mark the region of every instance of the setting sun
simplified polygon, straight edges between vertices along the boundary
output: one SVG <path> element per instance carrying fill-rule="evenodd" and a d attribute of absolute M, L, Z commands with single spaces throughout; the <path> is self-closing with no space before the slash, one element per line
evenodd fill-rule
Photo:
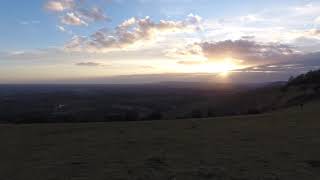
<path fill-rule="evenodd" d="M 223 75 L 227 75 L 233 70 L 242 68 L 244 67 L 236 62 L 238 61 L 231 58 L 226 58 L 224 59 L 211 62 L 209 61 L 205 61 L 200 63 L 188 65 L 182 65 L 184 66 L 180 67 L 180 71 L 186 72 L 189 73 L 217 73 Z"/>

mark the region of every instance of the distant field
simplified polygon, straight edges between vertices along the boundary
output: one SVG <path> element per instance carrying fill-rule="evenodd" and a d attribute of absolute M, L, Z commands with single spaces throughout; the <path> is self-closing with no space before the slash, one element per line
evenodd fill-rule
<path fill-rule="evenodd" d="M 307 104 L 302 111 L 299 107 L 264 115 L 194 120 L 155 121 L 141 122 L 125 122 L 74 124 L 41 124 L 19 125 L 0 125 L 0 180 L 80 180 L 84 179 L 93 180 L 103 179 L 112 180 L 158 180 L 220 179 L 241 180 L 285 180 L 320 179 L 320 104 Z"/>

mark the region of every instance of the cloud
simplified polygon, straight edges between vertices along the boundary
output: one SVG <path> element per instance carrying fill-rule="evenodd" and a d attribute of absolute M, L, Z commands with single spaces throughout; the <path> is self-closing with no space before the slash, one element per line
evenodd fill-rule
<path fill-rule="evenodd" d="M 319 63 L 320 53 L 318 52 L 316 53 L 311 53 L 301 54 L 291 55 L 289 61 L 281 62 L 277 62 L 269 64 L 254 66 L 247 68 L 239 70 L 239 71 L 244 72 L 284 72 L 294 74 L 300 74 L 311 70 L 315 70 L 320 68 L 320 61 Z"/>
<path fill-rule="evenodd" d="M 204 62 L 198 61 L 178 61 L 177 64 L 188 65 L 196 65 L 201 64 Z"/>
<path fill-rule="evenodd" d="M 100 66 L 104 66 L 104 64 L 95 62 L 79 62 L 81 63 L 76 63 L 77 66 L 86 66 L 93 67 Z"/>
<path fill-rule="evenodd" d="M 62 32 L 66 32 L 66 29 L 62 26 L 57 25 L 56 28 L 57 26 L 58 30 Z"/>
<path fill-rule="evenodd" d="M 110 18 L 106 16 L 102 10 L 100 8 L 94 7 L 95 8 L 87 9 L 83 8 L 76 11 L 76 14 L 83 19 L 87 21 L 93 22 L 106 20 L 110 19 Z"/>
<path fill-rule="evenodd" d="M 70 35 L 74 35 L 73 31 L 66 28 L 66 27 L 59 25 L 56 26 L 56 27 L 58 31 L 69 34 Z"/>
<path fill-rule="evenodd" d="M 320 16 L 316 18 L 315 21 L 316 24 L 320 24 Z"/>
<path fill-rule="evenodd" d="M 90 36 L 81 38 L 77 37 L 73 38 L 70 42 L 66 44 L 66 50 L 73 51 L 77 51 L 102 52 L 106 52 L 111 50 L 120 49 L 126 49 L 131 47 L 139 46 L 138 44 L 143 47 L 142 43 L 155 42 L 160 35 L 168 33 L 194 31 L 199 30 L 201 19 L 200 17 L 196 15 L 190 14 L 185 20 L 181 21 L 175 21 L 161 20 L 157 23 L 151 20 L 150 17 L 140 18 L 142 19 L 135 18 L 131 18 L 123 22 L 116 27 L 113 31 L 109 31 L 105 28 L 98 31 L 94 33 Z"/>
<path fill-rule="evenodd" d="M 83 44 L 85 43 L 87 38 L 85 37 L 78 36 L 74 36 L 65 46 L 65 49 L 72 49 L 74 51 L 81 51 L 82 47 L 82 43 Z"/>
<path fill-rule="evenodd" d="M 230 58 L 235 59 L 242 63 L 246 65 L 261 64 L 267 64 L 273 62 L 282 61 L 287 60 L 288 57 L 296 53 L 296 51 L 290 47 L 291 46 L 275 43 L 261 43 L 253 41 L 239 39 L 241 40 L 230 40 L 215 42 L 207 42 L 195 43 L 192 45 L 188 45 L 185 49 L 177 50 L 175 54 L 188 56 L 193 55 L 199 55 L 205 57 L 209 61 L 220 61 L 224 59 Z"/>
<path fill-rule="evenodd" d="M 294 35 L 295 37 L 290 43 L 294 45 L 298 49 L 302 52 L 306 53 L 309 52 L 315 52 L 319 51 L 320 45 L 320 30 L 315 28 L 313 29 L 311 29 L 299 32 Z"/>
<path fill-rule="evenodd" d="M 197 57 L 200 57 L 200 59 L 205 60 L 204 56 L 203 58 L 202 48 L 198 45 L 196 43 L 192 43 L 187 45 L 182 48 L 173 48 L 165 51 L 166 56 L 169 57 L 174 58 L 187 59 L 185 58 L 191 59 L 191 58 L 193 59 Z M 182 60 L 180 64 L 187 64 L 183 62 L 188 62 L 184 60 Z"/>
<path fill-rule="evenodd" d="M 100 21 L 109 20 L 110 18 L 106 15 L 105 14 L 103 10 L 97 7 L 88 7 L 88 5 L 83 3 L 85 1 L 83 0 L 50 0 L 46 3 L 45 8 L 50 11 L 57 12 L 60 18 L 60 22 L 65 25 L 80 26 L 85 25 L 86 27 L 90 23 L 92 23 Z"/>
<path fill-rule="evenodd" d="M 72 13 L 68 13 L 62 17 L 61 18 L 61 23 L 65 24 L 66 25 L 73 25 L 78 26 L 85 25 L 87 26 L 88 24 L 77 15 L 75 13 L 71 12 Z"/>
<path fill-rule="evenodd" d="M 262 21 L 264 20 L 260 17 L 258 16 L 260 15 L 252 14 L 248 14 L 250 15 L 242 16 L 239 18 L 241 22 L 248 23 L 250 23 Z"/>
<path fill-rule="evenodd" d="M 241 39 L 248 40 L 254 40 L 255 38 L 255 36 L 245 35 L 246 36 L 242 36 Z"/>
<path fill-rule="evenodd" d="M 316 36 L 320 36 L 320 29 L 312 29 L 309 31 L 310 35 Z"/>
<path fill-rule="evenodd" d="M 29 25 L 36 24 L 40 24 L 40 21 L 36 20 L 32 20 L 30 21 L 24 21 L 18 22 L 22 25 Z"/>
<path fill-rule="evenodd" d="M 50 0 L 46 3 L 45 7 L 47 10 L 57 12 L 61 12 L 66 10 L 71 9 L 75 6 L 75 4 L 74 0 Z"/>
<path fill-rule="evenodd" d="M 210 59 L 212 58 L 212 59 L 224 57 L 232 57 L 246 60 L 258 58 L 256 59 L 266 59 L 274 57 L 281 55 L 285 55 L 292 54 L 293 50 L 288 46 L 280 44 L 261 44 L 257 42 L 246 40 L 234 40 L 236 41 L 229 40 L 225 40 L 227 41 L 216 42 L 218 43 L 206 42 L 200 43 L 198 44 L 202 49 L 203 54 Z"/>
<path fill-rule="evenodd" d="M 300 15 L 317 15 L 319 13 L 320 9 L 320 5 L 317 3 L 308 3 L 302 6 L 298 6 L 293 8 L 294 12 Z"/>
<path fill-rule="evenodd" d="M 290 3 L 285 6 L 275 6 L 271 8 L 263 9 L 258 12 L 247 12 L 246 14 L 237 16 L 225 17 L 221 19 L 213 19 L 205 21 L 204 30 L 206 32 L 201 39 L 205 39 L 217 41 L 221 41 L 230 39 L 234 40 L 239 39 L 243 36 L 255 36 L 254 40 L 261 42 L 278 42 L 286 44 L 291 44 L 295 39 L 306 31 L 311 28 L 319 28 L 316 23 L 317 16 L 319 18 L 320 7 L 320 3 L 315 2 L 311 3 L 294 3 Z"/>
<path fill-rule="evenodd" d="M 144 66 L 139 66 L 140 68 L 145 69 L 153 69 L 154 67 L 153 66 L 143 65 Z"/>

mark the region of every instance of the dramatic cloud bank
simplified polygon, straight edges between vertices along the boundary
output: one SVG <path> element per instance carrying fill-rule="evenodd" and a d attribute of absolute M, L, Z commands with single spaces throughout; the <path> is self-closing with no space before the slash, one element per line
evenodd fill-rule
<path fill-rule="evenodd" d="M 274 44 L 270 43 L 268 44 L 264 44 L 252 41 L 244 40 L 238 40 L 234 41 L 229 40 L 223 41 L 215 43 L 205 42 L 196 44 L 201 47 L 203 54 L 209 59 L 217 59 L 222 58 L 229 57 L 246 61 L 246 63 L 254 63 L 252 64 L 258 63 L 258 64 L 271 62 L 274 61 L 278 61 L 294 53 L 294 50 L 290 47 L 286 45 L 280 44 Z"/>
<path fill-rule="evenodd" d="M 275 43 L 261 43 L 249 40 L 239 39 L 241 40 L 230 40 L 215 42 L 206 42 L 196 43 L 187 46 L 183 49 L 179 49 L 167 55 L 185 56 L 188 57 L 188 56 L 195 55 L 202 56 L 208 60 L 206 61 L 220 61 L 229 58 L 234 59 L 241 63 L 245 65 L 249 65 L 266 64 L 286 61 L 291 55 L 298 54 L 293 48 L 287 45 Z"/>
<path fill-rule="evenodd" d="M 115 28 L 115 30 L 111 32 L 105 29 L 102 29 L 94 33 L 88 37 L 82 37 L 76 36 L 66 45 L 66 49 L 70 51 L 76 51 L 99 52 L 107 52 L 111 50 L 121 49 L 134 48 L 134 46 L 142 46 L 143 44 L 137 45 L 140 43 L 153 42 L 157 40 L 158 36 L 166 33 L 195 31 L 200 29 L 201 17 L 191 14 L 183 21 L 173 21 L 161 20 L 157 23 L 151 20 L 150 17 L 140 18 L 142 19 L 135 18 L 131 18 L 123 22 Z"/>

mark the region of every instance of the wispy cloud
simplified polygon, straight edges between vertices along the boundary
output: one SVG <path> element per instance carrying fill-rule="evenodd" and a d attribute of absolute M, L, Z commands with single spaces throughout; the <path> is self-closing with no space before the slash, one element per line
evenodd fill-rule
<path fill-rule="evenodd" d="M 65 29 L 65 27 L 57 25 L 56 27 L 57 27 L 59 31 L 64 32 L 68 31 Z"/>
<path fill-rule="evenodd" d="M 71 12 L 72 13 L 68 13 L 61 17 L 61 23 L 62 23 L 66 25 L 72 25 L 79 26 L 84 25 L 88 26 L 88 24 L 77 15 L 75 13 Z"/>
<path fill-rule="evenodd" d="M 27 21 L 20 21 L 19 23 L 22 25 L 27 25 L 40 24 L 40 21 L 38 20 L 30 20 L 32 21 L 25 20 Z"/>
<path fill-rule="evenodd" d="M 202 64 L 205 62 L 199 61 L 179 61 L 176 63 L 184 65 L 193 65 Z"/>
<path fill-rule="evenodd" d="M 80 63 L 76 63 L 75 65 L 80 66 L 86 66 L 93 67 L 102 66 L 106 66 L 106 65 L 101 63 L 95 62 L 78 62 Z"/>
<path fill-rule="evenodd" d="M 81 8 L 75 12 L 80 17 L 86 21 L 88 22 L 92 22 L 108 20 L 111 19 L 106 15 L 105 14 L 102 9 L 95 7 L 94 7 L 90 9 L 82 8 Z"/>

